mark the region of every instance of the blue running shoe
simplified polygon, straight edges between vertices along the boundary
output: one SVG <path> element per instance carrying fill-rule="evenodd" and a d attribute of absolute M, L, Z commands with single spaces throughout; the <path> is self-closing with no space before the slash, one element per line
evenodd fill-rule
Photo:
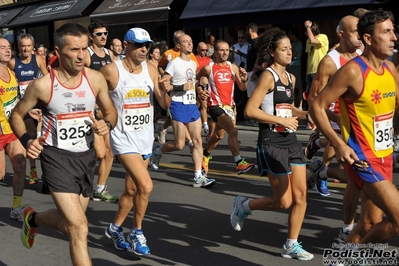
<path fill-rule="evenodd" d="M 288 249 L 284 243 L 284 247 L 283 245 L 281 256 L 284 258 L 296 258 L 296 259 L 305 261 L 312 260 L 314 257 L 314 255 L 308 252 L 302 248 L 301 243 L 296 242 L 289 248 Z"/>
<path fill-rule="evenodd" d="M 141 229 L 134 229 L 133 232 L 129 233 L 127 239 L 130 244 L 131 244 L 132 250 L 135 254 L 139 256 L 143 256 L 150 255 L 150 250 L 148 246 L 147 247 L 146 239 Z"/>
<path fill-rule="evenodd" d="M 233 205 L 234 209 L 230 217 L 230 221 L 232 226 L 234 230 L 239 231 L 243 228 L 243 225 L 247 216 L 252 213 L 250 211 L 246 211 L 243 207 L 243 202 L 247 200 L 247 198 L 239 195 L 235 198 Z"/>
<path fill-rule="evenodd" d="M 319 180 L 316 184 L 315 189 L 316 187 L 316 189 L 322 197 L 323 196 L 329 196 L 330 194 L 330 192 L 327 186 L 327 181 L 325 180 Z"/>
<path fill-rule="evenodd" d="M 115 232 L 112 228 L 112 224 L 111 224 L 106 228 L 105 233 L 105 234 L 109 239 L 113 240 L 115 248 L 118 250 L 129 250 L 131 246 L 130 245 L 125 239 L 123 234 L 123 230 L 120 226 L 119 229 L 116 231 Z"/>

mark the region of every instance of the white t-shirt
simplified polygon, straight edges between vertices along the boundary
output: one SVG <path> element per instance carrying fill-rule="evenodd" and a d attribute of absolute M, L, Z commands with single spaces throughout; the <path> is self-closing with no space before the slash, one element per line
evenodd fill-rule
<path fill-rule="evenodd" d="M 173 85 L 182 85 L 190 81 L 194 84 L 191 90 L 185 91 L 177 91 L 179 92 L 171 91 L 170 94 L 171 100 L 177 102 L 182 102 L 186 104 L 195 104 L 196 102 L 195 84 L 196 80 L 196 71 L 197 65 L 193 60 L 187 61 L 181 59 L 181 57 L 178 57 L 169 62 L 165 70 L 166 73 L 170 74 L 172 78 L 170 83 Z"/>

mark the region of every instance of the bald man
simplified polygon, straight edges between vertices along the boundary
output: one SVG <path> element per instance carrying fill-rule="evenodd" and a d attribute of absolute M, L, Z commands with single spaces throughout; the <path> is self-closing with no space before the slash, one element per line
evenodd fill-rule
<path fill-rule="evenodd" d="M 305 155 L 309 160 L 317 150 L 321 147 L 325 148 L 322 161 L 317 159 L 312 161 L 309 168 L 312 172 L 311 180 L 316 180 L 321 178 L 316 185 L 316 190 L 325 197 L 328 190 L 326 183 L 328 177 L 347 182 L 343 201 L 344 209 L 344 224 L 340 231 L 338 241 L 343 242 L 353 229 L 354 225 L 354 219 L 358 203 L 359 193 L 352 180 L 347 178 L 347 175 L 343 167 L 335 168 L 328 167 L 335 155 L 335 149 L 329 145 L 328 139 L 321 139 L 317 132 L 310 135 L 308 144 L 305 149 Z M 339 41 L 339 45 L 336 49 L 329 52 L 322 60 L 319 65 L 308 96 L 309 107 L 317 95 L 322 91 L 336 71 L 348 61 L 361 54 L 362 43 L 358 34 L 357 29 L 358 18 L 350 15 L 344 17 L 340 20 L 339 27 L 337 34 Z M 339 121 L 340 111 L 339 113 L 338 98 L 329 107 L 330 118 L 332 126 L 337 134 L 341 134 Z"/>

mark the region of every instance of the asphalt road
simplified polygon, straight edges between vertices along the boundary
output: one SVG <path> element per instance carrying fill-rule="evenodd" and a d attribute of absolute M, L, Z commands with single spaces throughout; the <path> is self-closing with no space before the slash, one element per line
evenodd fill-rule
<path fill-rule="evenodd" d="M 210 177 L 215 178 L 217 183 L 209 189 L 192 188 L 193 175 L 191 158 L 187 145 L 182 151 L 164 155 L 159 172 L 151 172 L 154 186 L 143 227 L 152 254 L 147 257 L 137 257 L 133 253 L 115 250 L 112 241 L 105 237 L 104 230 L 113 219 L 117 208 L 117 204 L 91 201 L 87 213 L 90 226 L 89 247 L 93 265 L 107 266 L 116 265 L 213 265 L 217 266 L 238 265 L 252 266 L 259 265 L 323 265 L 322 258 L 323 250 L 331 247 L 342 224 L 342 197 L 344 184 L 329 183 L 331 193 L 330 197 L 323 197 L 313 190 L 309 190 L 307 211 L 299 240 L 307 250 L 315 255 L 314 260 L 306 262 L 281 258 L 280 253 L 286 238 L 287 228 L 287 211 L 264 212 L 256 211 L 249 216 L 241 232 L 237 232 L 232 229 L 229 222 L 234 197 L 239 194 L 254 198 L 272 194 L 267 179 L 258 177 L 256 169 L 245 175 L 236 176 L 235 166 L 225 138 L 213 153 L 213 158 L 210 162 Z M 23 223 L 9 219 L 10 208 L 12 201 L 12 169 L 8 160 L 6 180 L 0 186 L 0 266 L 45 265 L 71 265 L 68 248 L 68 241 L 65 235 L 46 228 L 40 228 L 33 249 L 24 248 L 20 240 L 20 229 Z M 50 196 L 41 194 L 41 184 L 31 185 L 27 182 L 22 203 L 28 203 L 40 212 L 55 206 Z M 251 128 L 240 127 L 241 154 L 250 162 L 255 162 L 255 150 L 256 132 Z M 115 195 L 121 195 L 124 185 L 124 171 L 119 163 L 115 161 L 108 182 L 108 190 Z M 133 223 L 131 214 L 122 226 L 127 233 Z M 305 145 L 309 132 L 302 130 L 298 139 Z M 399 245 L 398 237 L 389 242 L 389 249 L 397 249 Z M 395 184 L 399 174 L 395 173 Z M 321 150 L 315 156 L 322 156 Z M 173 137 L 168 133 L 167 139 Z"/>

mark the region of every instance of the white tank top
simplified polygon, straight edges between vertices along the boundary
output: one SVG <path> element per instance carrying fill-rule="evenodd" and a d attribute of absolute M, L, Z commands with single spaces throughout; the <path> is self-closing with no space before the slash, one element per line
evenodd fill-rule
<path fill-rule="evenodd" d="M 154 139 L 153 112 L 153 93 L 154 85 L 148 71 L 147 64 L 145 61 L 141 63 L 142 67 L 141 73 L 137 74 L 132 74 L 125 70 L 122 64 L 122 60 L 114 62 L 118 68 L 119 78 L 118 84 L 114 90 L 110 92 L 110 96 L 118 113 L 118 121 L 115 127 L 111 132 L 111 145 L 114 155 L 130 153 L 138 153 L 144 155 L 151 153 Z"/>
<path fill-rule="evenodd" d="M 74 88 L 69 88 L 60 83 L 53 69 L 50 69 L 50 76 L 52 83 L 52 88 L 50 100 L 45 107 L 42 108 L 43 118 L 42 131 L 42 135 L 46 137 L 44 145 L 46 145 L 73 152 L 83 152 L 88 150 L 93 146 L 94 134 L 91 128 L 92 121 L 89 116 L 94 111 L 96 98 L 95 94 L 87 79 L 85 69 L 81 71 L 81 80 L 78 86 Z"/>

